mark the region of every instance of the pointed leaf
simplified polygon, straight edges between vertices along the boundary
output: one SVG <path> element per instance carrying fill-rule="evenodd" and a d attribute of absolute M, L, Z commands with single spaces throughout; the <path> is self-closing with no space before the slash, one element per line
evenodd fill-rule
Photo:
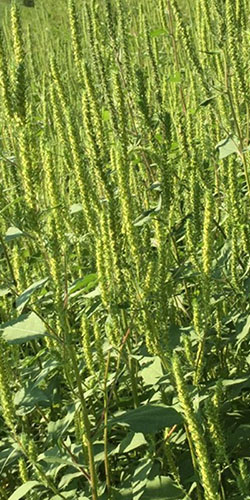
<path fill-rule="evenodd" d="M 5 241 L 8 242 L 25 235 L 21 230 L 14 226 L 10 226 L 12 227 L 9 227 L 6 233 L 5 237 Z"/>
<path fill-rule="evenodd" d="M 152 480 L 148 480 L 147 483 L 146 488 L 142 497 L 141 496 L 141 500 L 168 500 L 172 499 L 179 500 L 185 497 L 185 494 L 182 489 L 177 486 L 171 478 L 167 477 L 159 477 L 159 476 Z"/>
<path fill-rule="evenodd" d="M 0 331 L 2 331 L 4 340 L 10 344 L 19 344 L 27 342 L 31 340 L 40 338 L 46 335 L 47 333 L 46 329 L 41 319 L 33 312 L 31 313 L 21 315 L 18 319 L 13 320 L 0 326 Z"/>
<path fill-rule="evenodd" d="M 29 299 L 34 292 L 45 284 L 48 280 L 47 276 L 46 278 L 40 280 L 35 282 L 22 293 L 16 300 L 16 305 L 18 310 L 23 310 L 24 307 L 29 300 Z"/>
<path fill-rule="evenodd" d="M 8 499 L 9 500 L 18 500 L 24 497 L 29 491 L 35 487 L 39 486 L 43 486 L 40 482 L 36 481 L 28 481 L 19 487 Z"/>
<path fill-rule="evenodd" d="M 238 335 L 237 336 L 237 343 L 241 344 L 247 337 L 250 332 L 250 315 L 249 315 L 246 320 L 242 329 Z"/>
<path fill-rule="evenodd" d="M 210 104 L 212 100 L 214 100 L 217 96 L 218 95 L 214 95 L 204 100 L 200 103 L 200 107 L 201 106 L 205 107 Z"/>
<path fill-rule="evenodd" d="M 145 434 L 151 433 L 155 433 L 162 429 L 166 427 L 170 427 L 176 424 L 181 424 L 183 420 L 181 415 L 172 407 L 161 405 L 146 405 L 135 409 L 130 410 L 123 414 L 112 419 L 109 423 L 110 427 L 111 426 L 118 423 L 124 424 L 128 424 L 133 431 L 137 432 L 141 432 Z"/>
<path fill-rule="evenodd" d="M 219 158 L 221 159 L 225 158 L 231 154 L 234 153 L 238 153 L 238 142 L 237 137 L 233 136 L 229 136 L 225 139 L 224 139 L 217 144 L 215 148 L 219 150 Z"/>
<path fill-rule="evenodd" d="M 138 217 L 137 217 L 133 223 L 136 226 L 140 226 L 144 224 L 149 221 L 152 215 L 152 214 L 157 213 L 160 211 L 162 203 L 162 198 L 160 195 L 159 200 L 157 206 L 151 209 L 149 209 L 145 211 Z"/>
<path fill-rule="evenodd" d="M 74 214 L 79 212 L 83 210 L 82 204 L 78 203 L 71 205 L 69 209 L 70 214 Z"/>
<path fill-rule="evenodd" d="M 121 442 L 111 453 L 111 455 L 125 453 L 127 453 L 147 444 L 147 442 L 143 434 L 139 433 L 129 432 L 126 436 Z"/>

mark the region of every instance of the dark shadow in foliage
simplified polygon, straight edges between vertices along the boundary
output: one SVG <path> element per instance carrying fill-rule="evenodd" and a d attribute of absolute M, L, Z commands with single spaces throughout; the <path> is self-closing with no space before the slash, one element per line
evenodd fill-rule
<path fill-rule="evenodd" d="M 34 0 L 23 0 L 23 5 L 26 7 L 34 7 L 35 5 L 35 4 Z"/>

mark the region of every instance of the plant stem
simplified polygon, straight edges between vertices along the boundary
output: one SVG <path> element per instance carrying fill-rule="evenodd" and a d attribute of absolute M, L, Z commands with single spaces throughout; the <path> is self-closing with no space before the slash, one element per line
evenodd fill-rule
<path fill-rule="evenodd" d="M 94 460 L 94 455 L 92 442 L 91 437 L 91 431 L 87 408 L 83 390 L 82 385 L 80 374 L 74 349 L 71 345 L 68 347 L 73 366 L 75 373 L 79 395 L 81 403 L 84 425 L 86 435 L 88 451 L 89 467 L 91 483 L 92 493 L 92 500 L 98 500 L 97 487 L 97 477 Z"/>
<path fill-rule="evenodd" d="M 107 386 L 108 376 L 110 361 L 110 352 L 109 350 L 106 366 L 104 380 L 104 412 L 103 410 L 104 418 L 104 459 L 105 471 L 107 490 L 108 494 L 108 498 L 110 498 L 111 492 L 111 480 L 109 464 L 108 453 L 108 404 L 109 402 Z"/>

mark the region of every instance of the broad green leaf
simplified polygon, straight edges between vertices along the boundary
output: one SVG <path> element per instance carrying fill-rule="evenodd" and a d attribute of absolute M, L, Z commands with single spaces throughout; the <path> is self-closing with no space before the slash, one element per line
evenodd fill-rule
<path fill-rule="evenodd" d="M 154 386 L 159 380 L 163 375 L 163 372 L 161 363 L 160 358 L 156 356 L 156 357 L 152 358 L 148 358 L 150 359 L 144 364 L 143 365 L 142 369 L 139 371 L 139 375 L 143 378 L 144 384 L 148 386 Z"/>
<path fill-rule="evenodd" d="M 14 226 L 10 226 L 12 227 L 9 227 L 6 233 L 5 237 L 5 241 L 7 242 L 12 241 L 12 240 L 26 235 L 21 231 L 21 230 Z"/>
<path fill-rule="evenodd" d="M 230 392 L 231 396 L 235 397 L 239 395 L 243 389 L 249 388 L 250 386 L 250 377 L 241 377 L 243 378 L 228 379 L 224 379 L 222 382 L 223 386 L 227 388 Z"/>
<path fill-rule="evenodd" d="M 28 385 L 19 390 L 15 395 L 14 400 L 14 404 L 19 408 L 17 413 L 20 415 L 25 415 L 31 412 L 37 405 L 46 406 L 50 404 L 50 398 L 46 392 L 36 387 L 32 384 L 28 384 Z"/>
<path fill-rule="evenodd" d="M 70 458 L 63 458 L 59 456 L 53 455 L 55 456 L 47 456 L 46 454 L 42 454 L 38 456 L 37 461 L 45 461 L 45 462 L 54 464 L 56 463 L 70 466 L 75 467 L 77 468 L 74 463 L 70 461 Z"/>
<path fill-rule="evenodd" d="M 142 497 L 144 490 L 145 489 L 148 477 L 152 469 L 153 465 L 153 463 L 151 459 L 149 459 L 143 458 L 139 463 L 138 467 L 137 467 L 133 476 L 131 484 L 133 493 L 133 500 L 138 500 Z"/>
<path fill-rule="evenodd" d="M 127 453 L 147 444 L 147 442 L 143 434 L 139 433 L 129 432 L 127 435 L 121 442 L 111 453 L 112 455 L 116 454 Z"/>
<path fill-rule="evenodd" d="M 175 500 L 179 500 L 185 497 L 185 494 L 181 488 L 175 484 L 171 478 L 163 476 L 162 477 L 159 476 L 154 479 L 147 481 L 146 488 L 140 500 Z"/>
<path fill-rule="evenodd" d="M 48 280 L 48 278 L 47 277 L 35 282 L 22 293 L 16 300 L 16 305 L 18 310 L 22 311 L 24 307 L 27 303 L 34 292 L 45 284 Z"/>
<path fill-rule="evenodd" d="M 64 434 L 74 419 L 76 409 L 79 407 L 79 403 L 77 404 L 71 405 L 66 408 L 67 410 L 66 416 L 56 421 L 50 421 L 48 425 L 48 433 L 52 439 L 56 440 Z"/>
<path fill-rule="evenodd" d="M 43 367 L 39 372 L 39 373 L 34 382 L 34 387 L 41 383 L 49 373 L 59 366 L 59 361 L 54 359 L 49 358 L 49 359 L 44 362 Z"/>
<path fill-rule="evenodd" d="M 162 429 L 166 427 L 170 427 L 176 424 L 181 424 L 183 420 L 181 415 L 172 407 L 165 406 L 161 405 L 146 405 L 135 409 L 127 411 L 127 412 L 110 420 L 109 425 L 112 426 L 118 423 L 124 424 L 128 424 L 133 431 L 137 432 L 141 432 L 145 434 L 151 433 L 155 433 Z"/>
<path fill-rule="evenodd" d="M 0 331 L 2 331 L 4 340 L 10 344 L 19 344 L 43 337 L 48 333 L 41 319 L 33 312 L 30 313 L 21 315 L 18 319 L 11 321 L 0 326 Z"/>
<path fill-rule="evenodd" d="M 219 158 L 221 159 L 225 158 L 233 153 L 238 153 L 238 141 L 237 137 L 233 136 L 229 136 L 225 139 L 224 139 L 217 144 L 215 148 L 219 150 Z"/>
<path fill-rule="evenodd" d="M 18 500 L 22 498 L 26 495 L 27 495 L 29 491 L 35 487 L 39 486 L 43 486 L 42 483 L 41 483 L 37 481 L 28 481 L 19 487 L 8 499 L 9 500 Z"/>
<path fill-rule="evenodd" d="M 240 333 L 238 333 L 237 338 L 237 343 L 241 344 L 247 337 L 250 331 L 250 315 L 249 315 L 246 320 L 242 329 Z"/>
<path fill-rule="evenodd" d="M 82 472 L 73 472 L 75 473 L 70 473 L 66 474 L 62 477 L 58 486 L 60 488 L 65 488 L 69 485 L 71 481 L 81 476 L 82 476 Z"/>

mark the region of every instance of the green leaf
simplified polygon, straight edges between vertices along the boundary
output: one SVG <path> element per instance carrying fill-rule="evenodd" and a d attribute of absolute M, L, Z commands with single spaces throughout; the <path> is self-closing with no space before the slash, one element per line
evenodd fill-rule
<path fill-rule="evenodd" d="M 172 407 L 161 405 L 147 405 L 131 410 L 130 410 L 125 413 L 110 420 L 109 425 L 112 426 L 118 423 L 124 424 L 128 424 L 133 431 L 137 432 L 141 432 L 145 434 L 151 433 L 155 433 L 162 429 L 166 427 L 170 427 L 176 424 L 181 424 L 183 420 L 181 415 Z"/>
<path fill-rule="evenodd" d="M 17 309 L 22 311 L 24 307 L 27 303 L 34 292 L 45 284 L 48 280 L 47 276 L 46 278 L 40 280 L 35 282 L 29 287 L 18 297 L 17 296 L 16 303 Z"/>
<path fill-rule="evenodd" d="M 230 379 L 223 379 L 222 382 L 223 386 L 227 388 L 228 391 L 230 391 L 231 397 L 235 397 L 239 395 L 243 389 L 246 389 L 250 387 L 250 377 L 248 376 L 249 377 Z"/>
<path fill-rule="evenodd" d="M 145 358 L 146 362 L 142 369 L 139 371 L 139 375 L 143 378 L 144 384 L 149 386 L 153 386 L 157 384 L 159 380 L 163 375 L 162 367 L 160 359 L 158 356 L 151 358 Z M 144 361 L 142 360 L 141 364 Z"/>
<path fill-rule="evenodd" d="M 52 439 L 56 440 L 64 434 L 74 419 L 76 409 L 78 408 L 79 404 L 75 404 L 67 407 L 67 411 L 66 416 L 61 419 L 56 420 L 58 421 L 53 421 L 51 420 L 48 425 L 48 433 Z"/>
<path fill-rule="evenodd" d="M 25 415 L 29 413 L 38 405 L 46 405 L 46 406 L 50 404 L 50 400 L 48 394 L 44 391 L 36 387 L 31 383 L 20 389 L 15 395 L 14 400 L 14 404 L 19 407 L 18 415 Z"/>
<path fill-rule="evenodd" d="M 101 295 L 101 291 L 100 286 L 99 284 L 94 290 L 84 295 L 83 298 L 94 298 Z"/>
<path fill-rule="evenodd" d="M 204 100 L 200 103 L 200 107 L 201 106 L 205 107 L 210 104 L 212 100 L 214 100 L 217 96 L 218 95 L 213 95 L 215 96 L 212 96 Z"/>
<path fill-rule="evenodd" d="M 54 455 L 48 456 L 44 454 L 42 454 L 38 456 L 37 461 L 44 461 L 48 463 L 55 464 L 61 464 L 66 465 L 77 468 L 73 461 L 72 463 L 69 458 L 65 458 Z"/>
<path fill-rule="evenodd" d="M 111 455 L 125 453 L 127 453 L 147 444 L 147 442 L 143 434 L 139 432 L 140 433 L 129 432 L 127 435 L 121 442 L 111 453 Z"/>
<path fill-rule="evenodd" d="M 164 35 L 168 34 L 167 33 L 166 30 L 165 30 L 161 28 L 157 28 L 159 29 L 151 30 L 150 32 L 150 36 L 153 38 L 158 37 Z"/>
<path fill-rule="evenodd" d="M 70 483 L 73 480 L 81 476 L 82 476 L 82 472 L 73 472 L 75 473 L 70 473 L 66 474 L 62 477 L 58 486 L 58 487 L 63 489 L 67 487 Z"/>
<path fill-rule="evenodd" d="M 102 119 L 105 123 L 106 122 L 110 120 L 110 112 L 107 110 L 103 108 L 102 111 Z"/>
<path fill-rule="evenodd" d="M 10 226 L 12 227 L 9 227 L 6 233 L 5 237 L 5 241 L 7 242 L 12 241 L 12 240 L 26 235 L 21 231 L 21 230 L 14 226 Z"/>
<path fill-rule="evenodd" d="M 132 480 L 133 500 L 138 500 L 142 497 L 144 490 L 145 489 L 148 477 L 152 469 L 153 463 L 151 459 L 147 459 L 143 458 L 139 463 L 138 467 L 136 469 L 133 477 Z"/>
<path fill-rule="evenodd" d="M 8 288 L 2 288 L 1 286 L 0 291 L 0 297 L 6 296 L 8 293 L 11 293 L 11 290 Z"/>
<path fill-rule="evenodd" d="M 41 319 L 33 312 L 30 313 L 21 315 L 18 319 L 13 320 L 0 326 L 0 331 L 2 331 L 4 340 L 10 344 L 19 344 L 43 337 L 48 333 Z"/>
<path fill-rule="evenodd" d="M 160 192 L 162 191 L 161 184 L 161 183 L 157 181 L 152 184 L 151 185 L 149 189 L 152 190 L 158 191 Z"/>
<path fill-rule="evenodd" d="M 149 209 L 145 211 L 138 217 L 137 217 L 133 223 L 136 226 L 140 226 L 144 224 L 150 220 L 152 215 L 159 212 L 161 208 L 162 202 L 162 198 L 160 195 L 159 200 L 157 206 L 151 209 Z"/>
<path fill-rule="evenodd" d="M 250 331 L 250 315 L 249 315 L 246 320 L 242 329 L 238 334 L 237 337 L 237 343 L 240 344 L 246 339 Z"/>
<path fill-rule="evenodd" d="M 69 209 L 70 214 L 74 214 L 79 212 L 83 210 L 82 204 L 78 203 L 74 204 L 72 204 Z"/>
<path fill-rule="evenodd" d="M 172 499 L 179 500 L 185 497 L 185 492 L 177 486 L 171 478 L 163 476 L 161 477 L 159 476 L 154 479 L 147 481 L 146 488 L 140 500 L 168 500 Z"/>
<path fill-rule="evenodd" d="M 63 492 L 63 498 L 68 499 L 76 500 L 74 499 L 79 498 L 75 496 L 77 495 L 76 494 L 77 490 L 75 489 L 73 490 Z M 50 497 L 50 500 L 62 500 L 62 496 L 58 495 L 54 495 L 53 497 Z"/>
<path fill-rule="evenodd" d="M 80 290 L 89 289 L 89 286 L 93 286 L 97 283 L 98 279 L 98 277 L 96 273 L 92 273 L 87 275 L 83 278 L 80 278 L 75 281 L 69 288 L 69 291 L 68 289 L 69 294 L 72 294 Z"/>
<path fill-rule="evenodd" d="M 217 144 L 215 148 L 219 150 L 219 159 L 221 159 L 225 158 L 233 153 L 238 153 L 239 150 L 238 145 L 238 141 L 237 137 L 233 136 L 233 137 L 229 135 L 226 139 L 224 139 Z"/>
<path fill-rule="evenodd" d="M 35 487 L 39 486 L 43 486 L 42 483 L 41 483 L 37 481 L 28 481 L 19 487 L 8 499 L 9 500 L 18 500 L 24 497 L 29 491 Z"/>
<path fill-rule="evenodd" d="M 175 83 L 180 83 L 181 81 L 181 73 L 179 72 L 178 72 L 174 73 L 174 74 L 170 76 L 170 82 Z"/>

